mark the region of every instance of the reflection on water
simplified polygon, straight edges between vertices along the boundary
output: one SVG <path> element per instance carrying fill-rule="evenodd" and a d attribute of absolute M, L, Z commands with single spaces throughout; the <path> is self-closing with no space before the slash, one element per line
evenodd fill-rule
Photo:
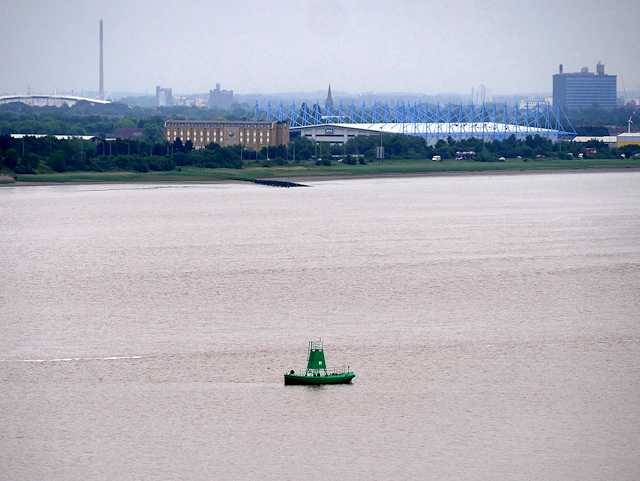
<path fill-rule="evenodd" d="M 640 330 L 636 319 L 640 308 L 640 175 L 636 173 L 501 175 L 312 182 L 309 189 L 284 189 L 242 184 L 182 185 L 102 185 L 0 188 L 0 253 L 2 257 L 0 367 L 4 395 L 0 396 L 0 475 L 6 479 L 299 479 L 311 476 L 332 479 L 638 479 L 640 466 Z M 308 340 L 323 338 L 329 365 L 349 364 L 357 376 L 351 386 L 283 387 L 282 373 L 304 367 Z"/>

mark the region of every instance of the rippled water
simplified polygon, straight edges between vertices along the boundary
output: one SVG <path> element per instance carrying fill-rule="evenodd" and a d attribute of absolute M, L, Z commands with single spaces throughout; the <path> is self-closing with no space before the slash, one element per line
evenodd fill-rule
<path fill-rule="evenodd" d="M 640 479 L 640 172 L 431 177 L 310 182 L 310 188 L 283 189 L 241 184 L 177 185 L 76 185 L 0 188 L 0 254 L 2 258 L 0 329 L 0 479 L 380 479 Z M 308 340 L 323 338 L 329 365 L 348 365 L 357 373 L 353 385 L 312 388 L 282 385 L 283 372 L 304 367 Z"/>

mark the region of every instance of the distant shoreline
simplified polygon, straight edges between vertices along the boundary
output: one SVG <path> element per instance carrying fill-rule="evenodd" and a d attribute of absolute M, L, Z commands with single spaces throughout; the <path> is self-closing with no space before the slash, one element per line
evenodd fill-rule
<path fill-rule="evenodd" d="M 524 175 L 535 174 L 539 175 L 552 174 L 587 173 L 611 173 L 634 172 L 640 172 L 640 166 L 636 167 L 616 167 L 594 168 L 558 169 L 535 169 L 526 170 L 516 169 L 494 170 L 456 171 L 442 171 L 407 173 L 395 173 L 369 174 L 346 176 L 339 175 L 300 177 L 295 177 L 295 182 L 308 182 L 322 180 L 365 179 L 386 178 L 436 177 L 452 177 L 467 176 L 490 175 Z M 266 180 L 276 180 L 275 179 L 264 179 Z"/>
<path fill-rule="evenodd" d="M 532 175 L 583 173 L 609 173 L 640 172 L 640 165 L 636 166 L 622 167 L 544 168 L 528 169 L 510 168 L 506 169 L 425 171 L 411 172 L 398 172 L 326 174 L 320 173 L 318 175 L 306 174 L 286 176 L 280 175 L 267 175 L 255 177 L 257 179 L 269 181 L 282 181 L 286 180 L 297 183 L 326 181 L 347 180 L 408 178 L 419 177 L 445 177 L 509 175 Z M 134 178 L 110 179 L 101 179 L 101 174 L 97 173 L 95 180 L 88 178 L 82 178 L 57 181 L 53 180 L 31 181 L 20 180 L 12 182 L 0 182 L 0 187 L 17 187 L 87 184 L 120 184 L 124 183 L 147 184 L 186 184 L 195 185 L 202 184 L 237 183 L 252 182 L 254 178 L 206 178 L 200 179 L 190 176 L 186 178 L 168 178 L 164 179 L 159 176 Z"/>

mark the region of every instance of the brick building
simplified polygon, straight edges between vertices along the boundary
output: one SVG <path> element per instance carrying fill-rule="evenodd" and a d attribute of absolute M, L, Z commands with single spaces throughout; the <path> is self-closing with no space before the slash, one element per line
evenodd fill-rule
<path fill-rule="evenodd" d="M 163 134 L 165 140 L 173 142 L 178 138 L 184 143 L 191 141 L 195 148 L 200 148 L 212 143 L 216 143 L 223 147 L 238 145 L 257 150 L 267 146 L 275 146 L 289 143 L 289 126 L 287 122 L 269 121 L 235 121 L 169 120 L 164 123 Z"/>

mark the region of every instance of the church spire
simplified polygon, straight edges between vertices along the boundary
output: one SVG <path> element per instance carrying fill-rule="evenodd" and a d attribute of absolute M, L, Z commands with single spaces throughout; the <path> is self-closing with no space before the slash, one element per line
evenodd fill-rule
<path fill-rule="evenodd" d="M 325 109 L 328 109 L 329 105 L 333 105 L 333 101 L 331 93 L 331 89 L 330 84 L 329 84 L 327 97 L 325 103 Z"/>

